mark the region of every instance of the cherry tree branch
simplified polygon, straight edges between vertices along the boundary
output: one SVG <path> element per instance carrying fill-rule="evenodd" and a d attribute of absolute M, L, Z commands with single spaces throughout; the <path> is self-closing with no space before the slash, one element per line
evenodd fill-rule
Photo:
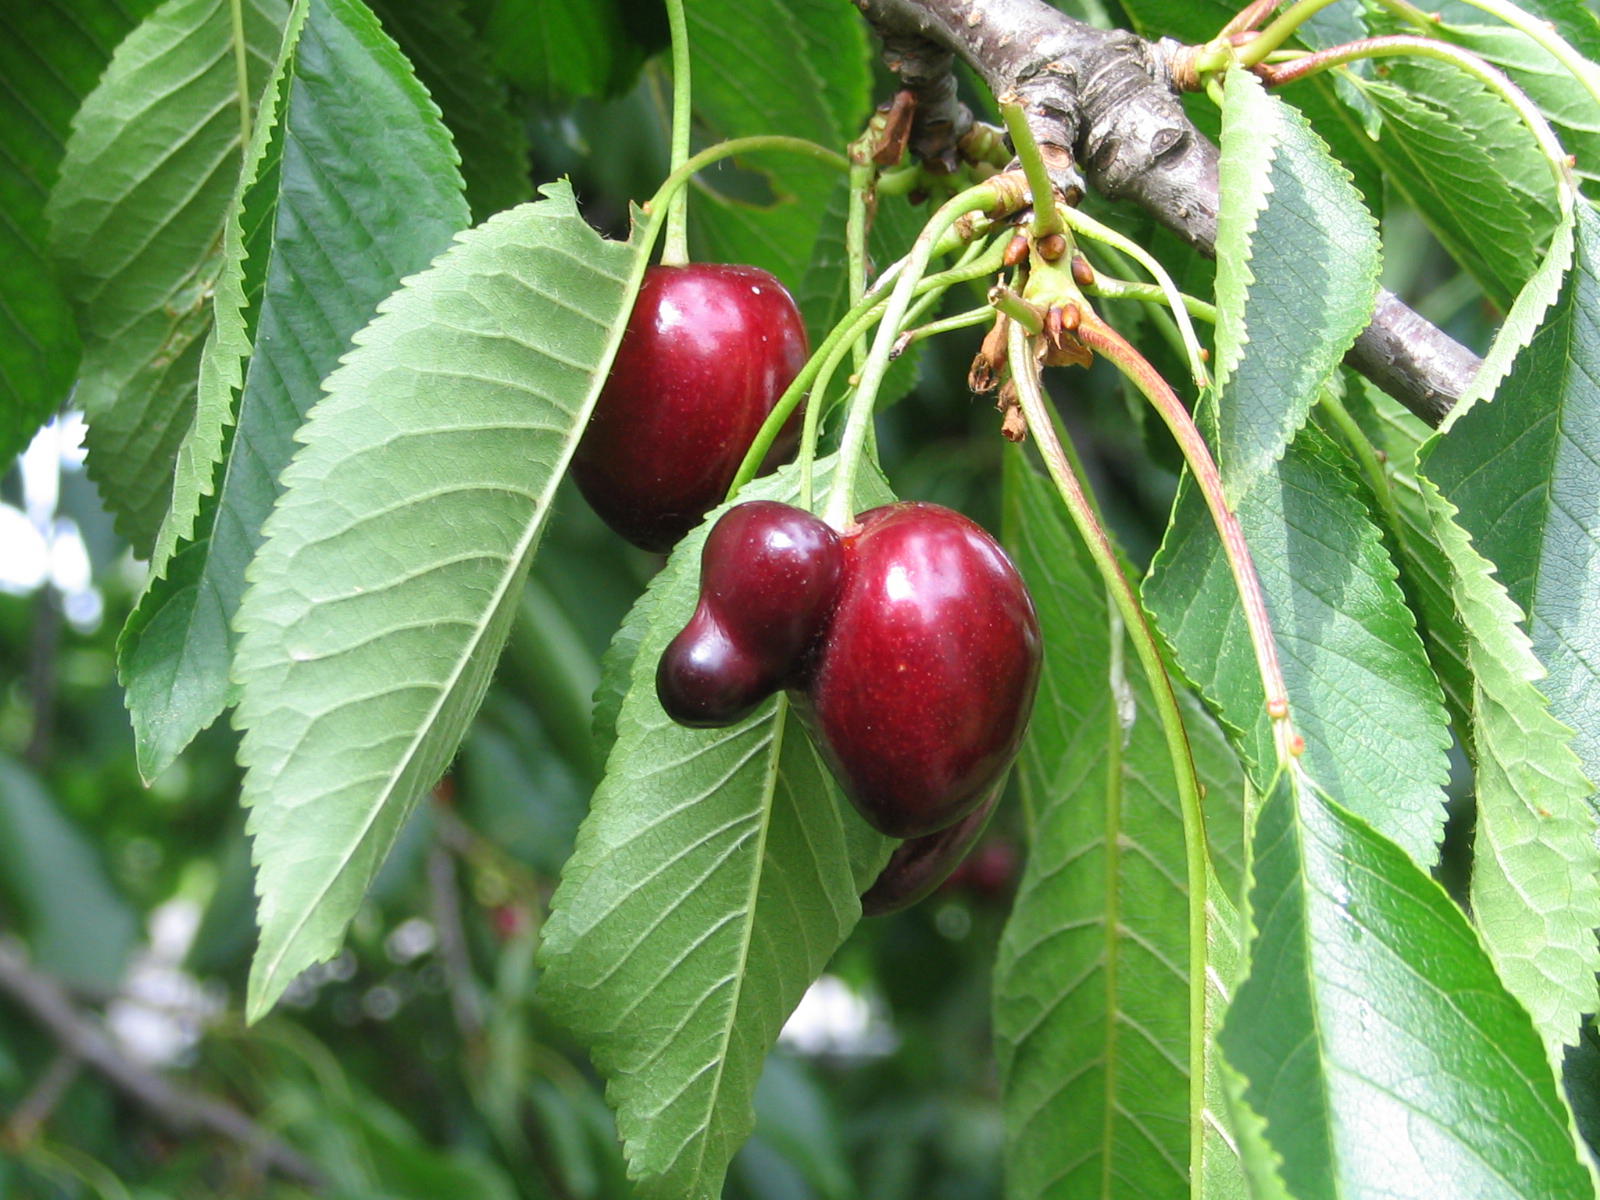
<path fill-rule="evenodd" d="M 8 998 L 51 1035 L 71 1062 L 81 1063 L 104 1077 L 113 1087 L 177 1133 L 206 1132 L 245 1146 L 262 1165 L 290 1179 L 315 1187 L 323 1183 L 320 1172 L 299 1153 L 267 1132 L 245 1113 L 223 1101 L 185 1089 L 129 1058 L 98 1022 L 82 1013 L 54 979 L 32 968 L 18 942 L 0 938 L 0 997 Z"/>
<path fill-rule="evenodd" d="M 1151 43 L 1128 31 L 1096 29 L 1037 0 L 853 0 L 885 41 L 885 60 L 919 96 L 919 112 L 912 145 L 939 155 L 937 131 L 969 127 L 971 119 L 952 88 L 934 80 L 956 55 L 973 68 L 996 96 L 1016 96 L 1040 145 L 1066 150 L 1091 185 L 1107 198 L 1135 202 L 1204 253 L 1214 254 L 1218 203 L 1218 149 L 1188 121 L 1172 79 L 1182 45 L 1169 39 Z M 1380 292 L 1373 321 L 1346 357 L 1346 362 L 1434 426 L 1471 384 L 1479 358 L 1385 290 Z M 1076 179 L 1065 177 L 1055 180 L 1068 194 Z"/>

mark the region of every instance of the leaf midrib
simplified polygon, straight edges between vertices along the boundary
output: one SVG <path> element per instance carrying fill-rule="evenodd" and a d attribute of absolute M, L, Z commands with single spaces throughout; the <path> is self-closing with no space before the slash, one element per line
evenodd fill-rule
<path fill-rule="evenodd" d="M 301 906 L 301 915 L 280 941 L 278 951 L 262 974 L 263 986 L 275 979 L 283 961 L 351 863 L 354 853 L 368 835 L 391 797 L 400 777 L 409 769 L 482 642 L 484 634 L 503 605 L 512 580 L 517 578 L 541 530 L 550 504 L 581 437 L 597 395 L 605 381 L 627 323 L 620 317 L 615 323 L 568 436 L 558 469 L 552 470 L 536 503 L 533 517 L 517 544 L 517 553 L 507 558 L 507 568 L 495 589 L 492 603 L 483 609 L 484 617 L 476 624 L 444 685 L 437 689 L 437 697 L 370 806 L 368 813 L 347 843 L 338 868 L 330 872 L 309 903 Z M 631 277 L 641 276 L 639 251 L 635 247 Z"/>

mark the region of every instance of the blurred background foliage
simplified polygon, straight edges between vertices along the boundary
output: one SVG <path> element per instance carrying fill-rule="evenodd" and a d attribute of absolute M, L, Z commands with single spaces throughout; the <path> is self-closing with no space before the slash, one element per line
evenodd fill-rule
<path fill-rule="evenodd" d="M 659 563 L 613 538 L 570 492 L 561 497 L 493 690 L 452 771 L 396 849 L 337 960 L 302 977 L 275 1014 L 251 1030 L 238 1017 L 255 928 L 233 731 L 219 723 L 148 790 L 140 785 L 113 660 L 116 635 L 141 587 L 143 570 L 116 536 L 81 468 L 81 425 L 67 416 L 45 431 L 0 480 L 0 982 L 0 1198 L 253 1196 L 619 1198 L 629 1195 L 610 1116 L 587 1060 L 539 1015 L 532 958 L 542 913 L 600 770 L 588 729 L 600 658 L 620 619 Z M 1005 808 L 971 867 L 920 907 L 862 926 L 794 1019 L 758 1091 L 758 1132 L 736 1159 L 726 1194 L 739 1200 L 981 1200 L 999 1195 L 1002 1131 L 987 1024 L 989 973 L 1019 855 L 1016 805 Z M 477 218 L 531 196 L 535 183 L 569 174 L 594 225 L 625 237 L 629 204 L 651 193 L 666 165 L 666 20 L 653 0 L 474 0 L 419 8 L 386 0 L 373 5 L 441 103 L 466 160 L 469 194 Z M 884 465 L 899 494 L 948 504 L 998 527 L 999 417 L 964 384 L 979 331 L 939 338 L 919 354 L 914 385 L 879 424 Z M 1136 562 L 1152 555 L 1176 484 L 1176 457 L 1108 370 L 1055 378 L 1056 396 L 1112 523 Z M 1380 179 L 1389 286 L 1480 351 L 1497 314 Z M 107 1030 L 109 1053 L 140 1079 L 168 1078 L 186 1097 L 224 1103 L 322 1178 L 314 1188 L 268 1168 L 260 1146 L 172 1122 L 184 1105 L 134 1101 L 91 1064 L 62 1023 L 80 1033 Z M 775 181 L 730 167 L 708 178 L 699 206 L 760 217 Z M 1205 292 L 1210 268 L 1139 213 L 1099 208 L 1159 253 L 1190 290 Z M 484 67 L 473 88 L 428 50 L 438 22 L 465 22 Z M 1142 309 L 1113 303 L 1107 313 L 1179 380 L 1184 374 Z M 699 252 L 717 258 L 739 244 L 738 220 L 701 221 Z M 884 202 L 885 241 L 918 223 L 903 201 Z M 1082 0 L 1060 5 L 1089 20 L 1127 22 L 1113 4 Z M 19 1002 L 17 971 L 49 986 L 47 1001 Z M 948 300 L 950 312 L 981 301 L 976 292 Z M 871 100 L 889 95 L 880 71 Z"/>

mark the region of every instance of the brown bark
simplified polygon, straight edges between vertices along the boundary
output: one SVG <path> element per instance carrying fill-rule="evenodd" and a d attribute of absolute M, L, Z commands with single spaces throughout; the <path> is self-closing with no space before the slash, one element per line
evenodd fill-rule
<path fill-rule="evenodd" d="M 1169 40 L 1150 43 L 1129 32 L 1100 30 L 1076 20 L 1038 0 L 854 0 L 885 41 L 886 60 L 918 95 L 922 105 L 912 143 L 939 157 L 938 130 L 964 128 L 971 120 L 950 86 L 941 84 L 953 54 L 971 65 L 997 97 L 1013 93 L 1023 102 L 1039 144 L 1067 148 L 1089 184 L 1110 199 L 1134 201 L 1206 254 L 1214 253 L 1218 205 L 1217 148 L 1191 124 L 1179 101 L 1171 72 L 1180 44 Z M 1434 426 L 1465 391 L 1479 367 L 1479 358 L 1386 291 L 1379 293 L 1374 319 L 1346 356 L 1346 362 Z M 1067 192 L 1078 182 L 1075 176 L 1056 180 Z"/>

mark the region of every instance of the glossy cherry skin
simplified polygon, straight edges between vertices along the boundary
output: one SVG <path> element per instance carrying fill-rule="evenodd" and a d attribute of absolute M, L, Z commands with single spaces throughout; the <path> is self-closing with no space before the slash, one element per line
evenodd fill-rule
<path fill-rule="evenodd" d="M 843 538 L 844 574 L 837 604 L 796 702 L 798 710 L 846 794 L 872 826 L 889 835 L 911 839 L 946 828 L 971 812 L 1002 777 L 1020 747 L 1039 678 L 1040 643 L 1036 611 L 1020 576 L 996 541 L 969 519 L 940 505 L 903 502 L 865 512 Z"/>
<path fill-rule="evenodd" d="M 773 275 L 754 267 L 714 264 L 651 267 L 646 273 L 611 370 L 572 462 L 573 475 L 589 504 L 619 534 L 642 548 L 665 552 L 721 500 L 764 419 L 807 360 L 809 343 L 793 297 Z M 769 467 L 793 454 L 799 423 L 791 418 L 765 462 Z"/>
<path fill-rule="evenodd" d="M 861 897 L 863 916 L 877 916 L 900 910 L 920 901 L 946 881 L 963 861 L 988 824 L 1004 787 L 1001 783 L 993 787 L 976 808 L 961 819 L 941 830 L 900 842 L 873 884 Z"/>
<path fill-rule="evenodd" d="M 733 506 L 716 522 L 702 550 L 699 602 L 688 624 L 669 644 L 658 664 L 656 693 L 668 715 L 682 724 L 699 727 L 728 725 L 740 719 L 796 676 L 837 600 L 843 562 L 840 538 L 829 525 L 802 509 L 771 501 L 754 501 Z"/>

